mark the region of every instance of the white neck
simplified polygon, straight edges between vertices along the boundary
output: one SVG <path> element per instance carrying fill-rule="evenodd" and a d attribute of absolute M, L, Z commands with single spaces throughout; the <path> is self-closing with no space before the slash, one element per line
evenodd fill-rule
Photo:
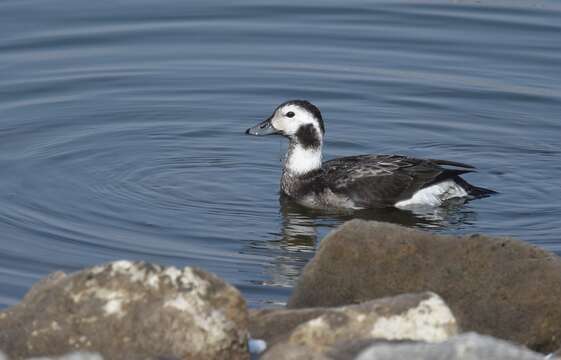
<path fill-rule="evenodd" d="M 301 145 L 297 143 L 290 144 L 288 152 L 285 159 L 284 166 L 284 170 L 294 175 L 301 175 L 320 168 L 322 164 L 322 146 L 314 148 L 305 148 Z"/>

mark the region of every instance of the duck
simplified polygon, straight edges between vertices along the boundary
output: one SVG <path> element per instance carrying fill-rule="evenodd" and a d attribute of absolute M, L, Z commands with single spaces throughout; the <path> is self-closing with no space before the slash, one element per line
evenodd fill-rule
<path fill-rule="evenodd" d="M 342 157 L 326 161 L 321 160 L 325 133 L 325 126 L 320 109 L 307 100 L 289 100 L 277 106 L 270 117 L 246 130 L 246 134 L 258 136 L 271 135 L 278 135 L 288 138 L 288 149 L 284 159 L 280 185 L 281 193 L 305 207 L 319 209 L 366 209 L 391 207 L 403 209 L 418 207 L 438 207 L 451 199 L 462 198 L 467 200 L 486 197 L 496 193 L 492 190 L 472 185 L 463 179 L 460 175 L 475 171 L 475 166 L 459 162 L 433 159 L 424 159 L 392 154 L 384 155 L 373 154 Z"/>

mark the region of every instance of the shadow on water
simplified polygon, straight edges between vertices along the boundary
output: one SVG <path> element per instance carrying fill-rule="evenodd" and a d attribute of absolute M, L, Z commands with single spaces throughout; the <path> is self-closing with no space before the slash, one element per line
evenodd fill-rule
<path fill-rule="evenodd" d="M 415 228 L 428 229 L 435 232 L 455 230 L 474 223 L 477 217 L 475 212 L 471 210 L 464 200 L 449 201 L 444 206 L 437 208 L 419 208 L 412 210 L 402 210 L 395 208 L 372 209 L 349 211 L 334 211 L 311 209 L 302 206 L 281 193 L 279 197 L 280 211 L 282 218 L 280 231 L 270 234 L 274 237 L 268 241 L 251 242 L 249 253 L 260 254 L 266 251 L 271 260 L 265 271 L 270 279 L 260 285 L 287 287 L 292 287 L 308 261 L 312 258 L 321 239 L 331 230 L 345 222 L 354 219 L 360 219 L 387 222 Z"/>

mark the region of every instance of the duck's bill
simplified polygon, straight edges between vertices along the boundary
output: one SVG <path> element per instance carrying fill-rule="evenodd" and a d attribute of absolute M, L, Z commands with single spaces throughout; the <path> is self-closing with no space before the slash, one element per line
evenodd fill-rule
<path fill-rule="evenodd" d="M 270 118 L 246 130 L 246 134 L 259 136 L 262 135 L 268 135 L 279 134 L 280 132 L 276 129 L 273 126 L 271 122 L 271 118 Z"/>

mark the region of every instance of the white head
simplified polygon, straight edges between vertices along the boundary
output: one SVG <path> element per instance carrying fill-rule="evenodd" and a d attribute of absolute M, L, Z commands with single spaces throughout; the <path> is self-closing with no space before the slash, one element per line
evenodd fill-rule
<path fill-rule="evenodd" d="M 296 141 L 307 147 L 316 146 L 321 146 L 325 130 L 322 117 L 318 108 L 309 102 L 304 100 L 290 100 L 278 106 L 270 117 L 264 121 L 246 131 L 247 134 L 256 135 L 268 135 L 277 134 L 289 137 L 292 141 Z"/>
<path fill-rule="evenodd" d="M 308 101 L 300 100 L 292 100 L 284 103 L 278 106 L 269 118 L 246 131 L 247 134 L 256 135 L 269 135 L 276 134 L 288 137 L 290 140 L 289 151 L 285 163 L 285 169 L 292 173 L 299 174 L 303 174 L 321 167 L 321 154 L 324 134 L 325 130 L 322 117 L 319 109 Z"/>

